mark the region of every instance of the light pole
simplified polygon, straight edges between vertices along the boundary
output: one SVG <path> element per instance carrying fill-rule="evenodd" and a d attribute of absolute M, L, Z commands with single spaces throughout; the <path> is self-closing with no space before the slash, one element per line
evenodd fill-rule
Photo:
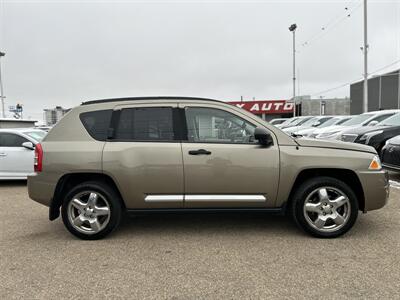
<path fill-rule="evenodd" d="M 364 58 L 364 75 L 363 96 L 363 112 L 368 112 L 368 58 L 367 54 L 368 52 L 367 31 L 367 0 L 364 0 L 364 44 L 363 48 Z"/>
<path fill-rule="evenodd" d="M 295 100 L 296 94 L 296 82 L 295 63 L 295 33 L 297 26 L 296 24 L 292 24 L 289 28 L 289 32 L 290 30 L 293 34 L 293 115 L 295 118 L 296 114 L 296 98 Z"/>
<path fill-rule="evenodd" d="M 5 96 L 4 95 L 2 79 L 1 74 L 1 57 L 5 56 L 5 54 L 4 52 L 0 52 L 0 95 L 2 106 L 2 117 L 5 118 L 5 109 L 4 100 Z"/>

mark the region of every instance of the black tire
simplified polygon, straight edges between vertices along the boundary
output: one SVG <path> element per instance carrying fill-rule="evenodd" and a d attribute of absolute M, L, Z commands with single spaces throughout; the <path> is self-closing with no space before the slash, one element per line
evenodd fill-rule
<path fill-rule="evenodd" d="M 81 239 L 88 240 L 95 240 L 103 238 L 115 230 L 118 226 L 121 220 L 122 214 L 122 200 L 117 192 L 110 186 L 103 182 L 88 181 L 73 187 L 66 195 L 63 202 L 61 210 L 62 212 L 62 219 L 65 226 L 72 234 Z M 102 196 L 101 201 L 105 200 L 109 207 L 108 221 L 105 226 L 98 233 L 86 233 L 77 230 L 71 223 L 68 213 L 68 208 L 70 203 L 76 195 L 91 191 L 97 193 Z"/>
<path fill-rule="evenodd" d="M 353 190 L 344 182 L 335 178 L 329 177 L 315 177 L 304 182 L 297 188 L 292 197 L 290 208 L 290 213 L 295 222 L 301 229 L 315 237 L 324 238 L 334 238 L 342 235 L 352 228 L 358 216 L 359 207 L 357 198 Z M 312 226 L 307 219 L 304 205 L 308 197 L 313 194 L 317 189 L 326 187 L 327 189 L 332 188 L 333 192 L 339 191 L 347 197 L 348 201 L 346 205 L 347 210 L 349 206 L 351 211 L 346 214 L 346 221 L 341 225 L 333 224 L 330 226 L 339 226 L 336 230 L 334 228 L 330 229 L 318 229 Z M 307 212 L 313 216 L 321 216 L 322 212 L 314 213 Z M 331 218 L 327 222 L 335 223 Z M 320 206 L 318 209 L 324 210 Z M 322 231 L 324 230 L 333 230 L 331 231 Z M 337 208 L 340 209 L 346 209 L 344 208 Z"/>

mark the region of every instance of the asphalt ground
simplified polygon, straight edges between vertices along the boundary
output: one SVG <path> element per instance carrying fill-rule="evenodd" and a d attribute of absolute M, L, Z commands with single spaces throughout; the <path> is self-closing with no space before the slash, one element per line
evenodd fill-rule
<path fill-rule="evenodd" d="M 97 241 L 80 241 L 67 232 L 60 219 L 50 223 L 47 208 L 28 199 L 26 182 L 0 182 L 0 299 L 80 299 L 84 298 L 111 299 L 275 299 L 306 299 L 321 298 L 330 299 L 363 298 L 400 299 L 400 191 L 399 176 L 394 176 L 388 205 L 380 210 L 360 215 L 354 228 L 343 237 L 329 240 L 312 238 L 301 232 L 288 218 L 261 214 L 151 215 L 124 220 L 119 229 L 106 239 Z"/>

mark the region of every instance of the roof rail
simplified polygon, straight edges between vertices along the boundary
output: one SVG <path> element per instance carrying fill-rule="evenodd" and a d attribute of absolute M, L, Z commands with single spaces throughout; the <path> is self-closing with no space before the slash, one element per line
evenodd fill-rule
<path fill-rule="evenodd" d="M 196 97 L 168 96 L 156 96 L 152 97 L 148 96 L 149 97 L 134 97 L 116 98 L 93 100 L 82 102 L 81 106 L 82 105 L 86 105 L 104 103 L 112 102 L 127 101 L 151 100 L 193 100 L 210 101 L 221 102 L 223 101 L 212 99 Z"/>

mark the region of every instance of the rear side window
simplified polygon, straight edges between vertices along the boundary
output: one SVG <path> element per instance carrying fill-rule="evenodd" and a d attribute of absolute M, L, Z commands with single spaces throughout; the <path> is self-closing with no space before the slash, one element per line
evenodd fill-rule
<path fill-rule="evenodd" d="M 148 108 L 129 108 L 121 110 L 119 121 L 115 134 L 115 140 L 138 141 L 174 141 L 173 118 L 173 109 L 170 107 L 150 107 Z"/>
<path fill-rule="evenodd" d="M 107 138 L 108 129 L 109 129 L 112 112 L 112 110 L 101 110 L 97 111 L 87 112 L 80 114 L 80 118 L 82 123 L 89 134 L 95 139 L 101 141 L 105 141 Z"/>
<path fill-rule="evenodd" d="M 22 145 L 24 142 L 28 142 L 28 140 L 21 136 L 15 134 L 9 133 L 0 133 L 0 147 L 22 147 Z"/>

